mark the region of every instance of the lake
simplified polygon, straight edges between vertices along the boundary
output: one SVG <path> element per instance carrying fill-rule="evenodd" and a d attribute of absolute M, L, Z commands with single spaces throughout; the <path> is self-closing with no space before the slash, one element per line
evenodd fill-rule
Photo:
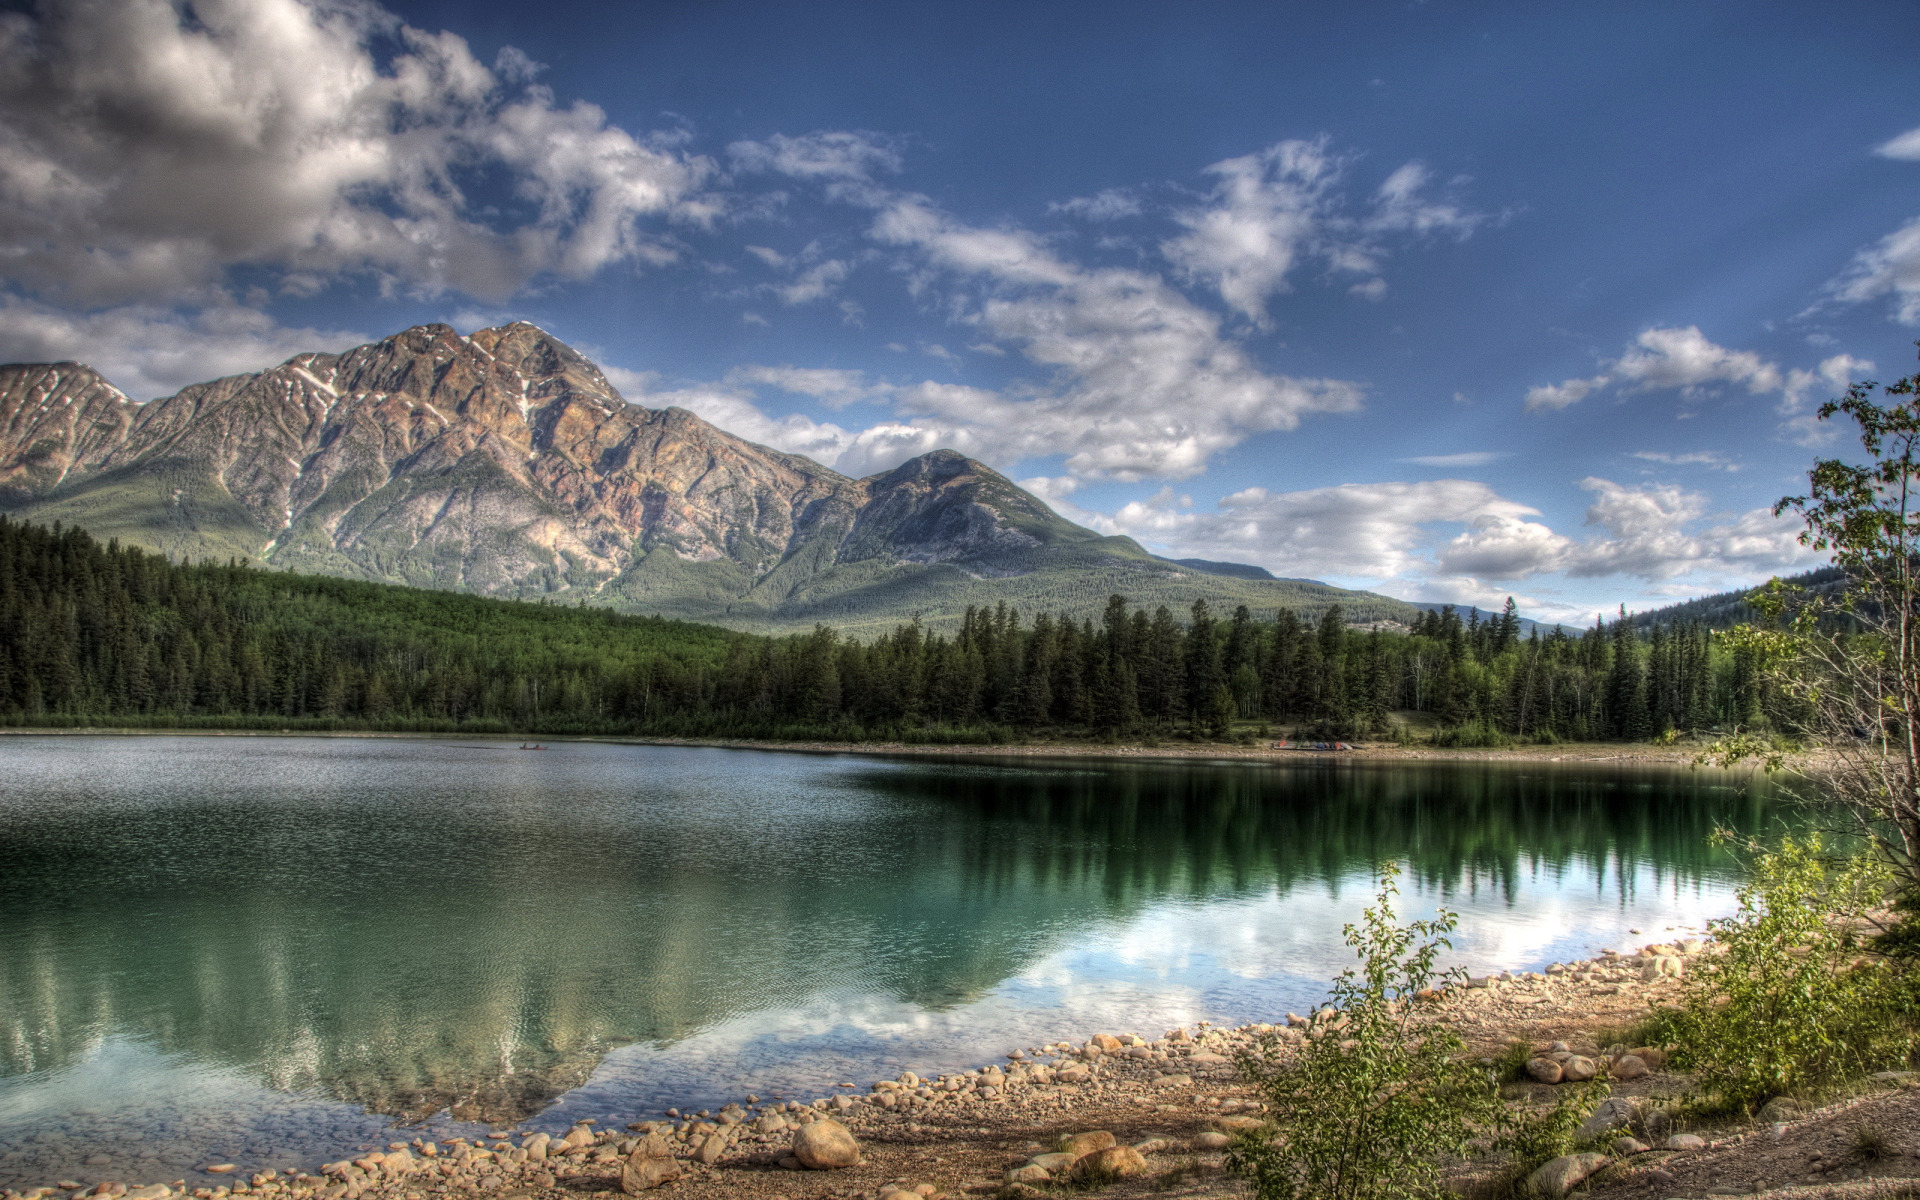
<path fill-rule="evenodd" d="M 214 1182 L 197 1165 L 308 1166 L 388 1139 L 396 1122 L 446 1134 L 504 1127 L 561 1130 L 581 1116 L 619 1123 L 758 1095 L 810 1098 L 851 1082 L 969 1067 L 1060 1038 L 1272 1019 L 1313 1005 L 1350 958 L 1339 931 L 1371 899 L 1373 863 L 1401 861 L 1407 916 L 1444 904 L 1462 914 L 1454 961 L 1477 971 L 1532 968 L 1693 928 L 1730 909 L 1737 865 L 1706 839 L 1715 826 L 1763 833 L 1782 821 L 1781 807 L 1734 775 L 1563 764 L 879 757 L 581 743 L 524 752 L 511 742 L 383 739 L 74 736 L 0 738 L 0 1185 L 102 1180 Z"/>

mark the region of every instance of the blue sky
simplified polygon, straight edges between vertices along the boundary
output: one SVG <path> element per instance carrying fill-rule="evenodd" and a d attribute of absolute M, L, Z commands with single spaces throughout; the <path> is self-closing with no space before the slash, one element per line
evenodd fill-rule
<path fill-rule="evenodd" d="M 686 405 L 733 431 L 862 475 L 944 444 L 972 454 L 1045 494 L 1065 515 L 1173 554 L 1237 560 L 1403 596 L 1495 604 L 1512 593 L 1530 614 L 1569 620 L 1750 583 L 1809 561 L 1765 507 L 1797 487 L 1812 456 L 1846 449 L 1810 413 L 1850 380 L 1912 373 L 1920 296 L 1920 7 L 1891 3 L 847 4 L 401 3 L 118 0 L 4 7 L 0 36 L 0 360 L 81 358 L 138 398 L 436 319 L 469 329 L 528 318 L 594 355 L 634 402 Z"/>

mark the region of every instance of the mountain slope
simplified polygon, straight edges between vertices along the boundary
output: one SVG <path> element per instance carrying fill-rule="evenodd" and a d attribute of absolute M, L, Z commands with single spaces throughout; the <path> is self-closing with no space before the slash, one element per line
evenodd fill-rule
<path fill-rule="evenodd" d="M 0 366 L 0 506 L 34 520 L 64 522 L 178 556 L 244 557 L 296 570 L 509 597 L 554 597 L 766 630 L 825 622 L 864 632 L 918 615 L 943 626 L 974 602 L 1095 614 L 1114 590 L 1147 604 L 1319 608 L 1339 602 L 1357 619 L 1409 619 L 1411 607 L 1381 596 L 1155 558 L 1129 539 L 1105 537 L 1071 523 L 988 467 L 950 451 L 937 451 L 862 481 L 731 435 L 682 409 L 629 405 L 592 362 L 534 326 L 520 322 L 463 337 L 445 325 L 425 325 L 340 354 L 303 354 L 267 371 L 193 385 L 172 396 L 137 405 L 80 363 Z"/>

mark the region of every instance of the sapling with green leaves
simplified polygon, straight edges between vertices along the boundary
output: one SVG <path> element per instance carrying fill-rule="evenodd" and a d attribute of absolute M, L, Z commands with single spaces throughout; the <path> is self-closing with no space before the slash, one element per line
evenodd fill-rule
<path fill-rule="evenodd" d="M 1707 1097 L 1726 1108 L 1750 1109 L 1777 1095 L 1813 1095 L 1847 1078 L 1881 1066 L 1906 1063 L 1916 1045 L 1910 989 L 1886 960 L 1864 953 L 1860 933 L 1868 913 L 1884 899 L 1887 883 L 1885 863 L 1863 854 L 1828 862 L 1819 835 L 1784 839 L 1771 851 L 1752 844 L 1749 880 L 1738 890 L 1735 914 L 1710 922 L 1710 930 L 1724 952 L 1699 958 L 1688 975 L 1685 1005 L 1669 1019 L 1667 1035 L 1677 1047 L 1675 1064 L 1692 1070 Z"/>
<path fill-rule="evenodd" d="M 1441 1187 L 1441 1161 L 1462 1151 L 1469 1138 L 1495 1124 L 1501 1105 L 1492 1073 L 1463 1057 L 1464 1045 L 1446 1024 L 1420 1019 L 1418 996 L 1430 989 L 1459 979 L 1459 971 L 1441 971 L 1436 964 L 1458 922 L 1456 914 L 1442 909 L 1430 919 L 1397 923 L 1398 866 L 1380 867 L 1377 897 L 1359 923 L 1345 926 L 1345 939 L 1361 960 L 1333 983 L 1331 1005 L 1340 1014 L 1297 1048 L 1273 1036 L 1239 1058 L 1240 1068 L 1268 1103 L 1270 1124 L 1237 1137 L 1229 1153 L 1230 1167 L 1249 1178 L 1261 1200 L 1355 1200 L 1435 1194 Z"/>

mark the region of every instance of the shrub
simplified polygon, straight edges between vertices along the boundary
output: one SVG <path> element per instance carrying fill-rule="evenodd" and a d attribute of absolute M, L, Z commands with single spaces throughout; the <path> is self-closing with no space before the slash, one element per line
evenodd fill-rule
<path fill-rule="evenodd" d="M 1776 851 L 1754 853 L 1750 880 L 1739 890 L 1736 914 L 1709 924 L 1726 953 L 1700 959 L 1688 979 L 1685 1004 L 1669 1019 L 1670 1036 L 1677 1044 L 1675 1064 L 1693 1070 L 1710 1098 L 1726 1108 L 1748 1109 L 1772 1096 L 1815 1092 L 1882 1064 L 1907 1060 L 1915 1047 L 1912 1007 L 1904 978 L 1885 960 L 1862 958 L 1857 929 L 1884 894 L 1885 873 L 1861 855 L 1830 868 L 1821 856 L 1822 842 L 1815 834 L 1803 840 L 1785 838 Z"/>
<path fill-rule="evenodd" d="M 1378 895 L 1359 925 L 1347 925 L 1344 936 L 1361 961 L 1334 981 L 1331 1001 L 1345 1023 L 1295 1050 L 1271 1036 L 1239 1059 L 1240 1068 L 1269 1104 L 1271 1124 L 1236 1138 L 1229 1155 L 1229 1167 L 1252 1180 L 1259 1200 L 1366 1200 L 1432 1193 L 1438 1189 L 1440 1158 L 1460 1153 L 1475 1128 L 1489 1125 L 1501 1107 L 1492 1075 L 1462 1058 L 1460 1039 L 1442 1025 L 1415 1021 L 1414 996 L 1450 976 L 1436 972 L 1435 960 L 1456 924 L 1457 916 L 1442 909 L 1432 920 L 1395 924 L 1396 866 L 1382 866 Z"/>

